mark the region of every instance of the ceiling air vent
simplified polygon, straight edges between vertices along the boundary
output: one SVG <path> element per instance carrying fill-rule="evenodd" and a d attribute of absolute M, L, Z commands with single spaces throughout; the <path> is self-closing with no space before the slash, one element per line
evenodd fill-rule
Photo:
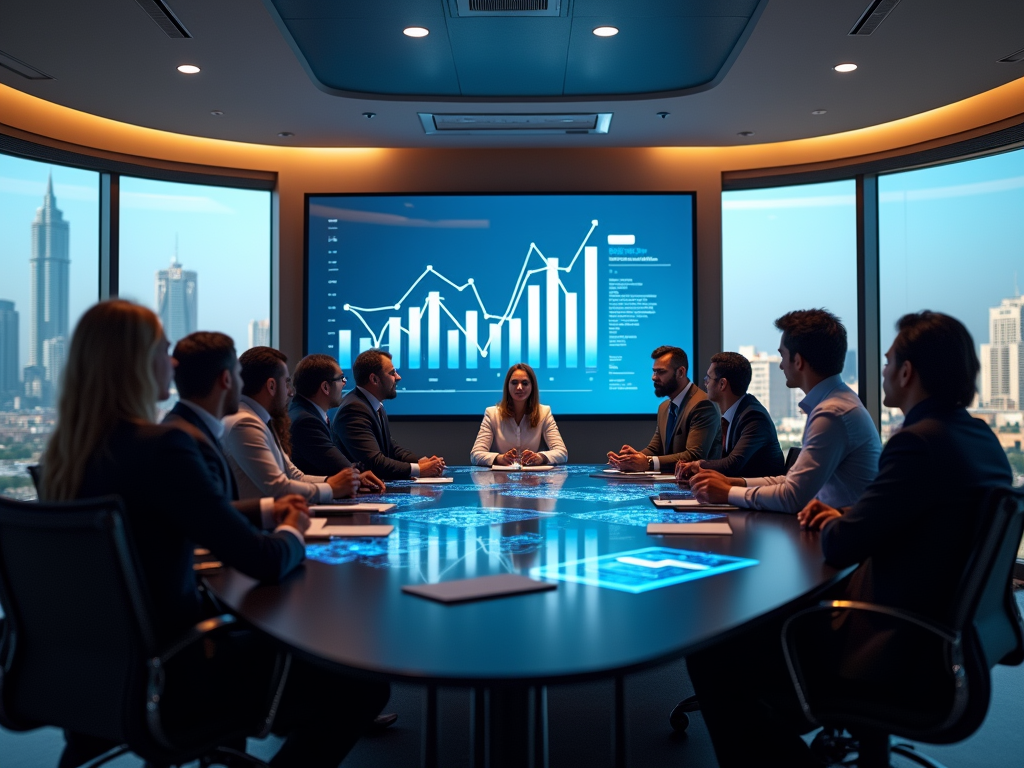
<path fill-rule="evenodd" d="M 548 9 L 548 0 L 469 0 L 469 10 L 477 12 L 514 11 L 544 11 Z"/>
<path fill-rule="evenodd" d="M 154 21 L 168 37 L 179 39 L 192 37 L 188 31 L 168 6 L 161 0 L 135 0 L 139 5 Z"/>
<path fill-rule="evenodd" d="M 27 79 L 34 80 L 51 80 L 56 79 L 51 76 L 0 50 L 0 66 L 16 73 Z"/>
<path fill-rule="evenodd" d="M 850 31 L 849 35 L 865 36 L 871 35 L 896 7 L 900 0 L 873 0 Z"/>
<path fill-rule="evenodd" d="M 568 7 L 568 3 L 563 0 L 448 0 L 449 10 L 453 16 L 460 17 L 490 16 L 533 17 L 557 17 L 562 15 L 562 5 Z"/>
<path fill-rule="evenodd" d="M 612 113 L 560 114 L 446 114 L 418 113 L 425 132 L 432 135 L 444 134 L 461 135 L 544 135 L 567 134 L 608 134 Z"/>
<path fill-rule="evenodd" d="M 1021 49 L 999 60 L 999 63 L 1015 63 L 1019 62 L 1024 61 L 1024 49 Z"/>

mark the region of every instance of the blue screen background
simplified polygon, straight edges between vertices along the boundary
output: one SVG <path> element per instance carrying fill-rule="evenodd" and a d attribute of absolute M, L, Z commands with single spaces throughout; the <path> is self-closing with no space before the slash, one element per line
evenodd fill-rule
<path fill-rule="evenodd" d="M 686 194 L 607 195 L 311 196 L 308 200 L 307 349 L 336 356 L 346 373 L 361 349 L 369 345 L 391 350 L 402 378 L 397 398 L 386 403 L 390 415 L 478 415 L 499 400 L 509 364 L 528 361 L 537 373 L 541 399 L 557 415 L 651 414 L 658 406 L 650 380 L 650 351 L 662 344 L 678 345 L 692 354 L 694 312 L 692 195 Z"/>

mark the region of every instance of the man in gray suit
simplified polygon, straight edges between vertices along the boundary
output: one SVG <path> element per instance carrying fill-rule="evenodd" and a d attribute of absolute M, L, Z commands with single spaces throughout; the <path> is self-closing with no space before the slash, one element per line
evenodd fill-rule
<path fill-rule="evenodd" d="M 720 413 L 716 405 L 708 399 L 707 395 L 688 379 L 688 359 L 684 350 L 671 346 L 661 346 L 653 351 L 652 379 L 655 396 L 668 398 L 659 407 L 656 431 L 648 446 L 640 452 L 626 444 L 617 452 L 608 452 L 609 463 L 621 471 L 662 471 L 670 474 L 679 460 L 685 462 L 720 458 L 722 449 Z"/>

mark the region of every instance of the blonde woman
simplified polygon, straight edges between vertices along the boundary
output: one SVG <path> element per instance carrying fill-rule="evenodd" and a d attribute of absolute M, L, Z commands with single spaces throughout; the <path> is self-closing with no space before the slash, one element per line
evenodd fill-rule
<path fill-rule="evenodd" d="M 471 463 L 480 466 L 502 466 L 520 463 L 524 466 L 567 463 L 567 451 L 549 407 L 539 403 L 539 390 L 535 373 L 528 364 L 519 363 L 512 366 L 506 374 L 501 403 L 487 408 L 471 453 Z M 546 448 L 541 452 L 542 442 Z"/>
<path fill-rule="evenodd" d="M 193 571 L 193 548 L 203 546 L 224 563 L 262 581 L 277 581 L 301 563 L 305 553 L 302 533 L 309 525 L 303 501 L 288 507 L 273 535 L 257 531 L 231 504 L 211 478 L 194 438 L 182 429 L 155 424 L 157 402 L 167 398 L 175 366 L 159 320 L 152 311 L 123 300 L 98 303 L 82 316 L 71 340 L 58 409 L 58 422 L 44 455 L 41 498 L 50 502 L 113 495 L 120 496 L 145 583 L 160 645 L 168 643 L 205 616 Z M 388 700 L 388 685 L 358 682 L 312 670 L 293 667 L 274 732 L 288 735 L 273 764 L 283 766 L 336 766 Z M 94 734 L 68 734 L 61 766 L 77 765 L 113 746 Z M 318 731 L 341 725 L 341 739 L 323 740 Z M 238 679 L 240 697 L 252 686 Z"/>

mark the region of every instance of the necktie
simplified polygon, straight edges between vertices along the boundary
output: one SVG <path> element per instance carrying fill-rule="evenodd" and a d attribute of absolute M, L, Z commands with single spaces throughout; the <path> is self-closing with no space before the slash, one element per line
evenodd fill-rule
<path fill-rule="evenodd" d="M 671 451 L 672 440 L 675 430 L 677 420 L 678 408 L 674 401 L 670 403 L 669 411 L 666 423 L 665 438 L 665 444 L 664 449 L 667 453 Z"/>
<path fill-rule="evenodd" d="M 329 431 L 330 429 L 330 420 L 329 415 L 326 415 L 325 418 L 326 424 Z"/>
<path fill-rule="evenodd" d="M 381 431 L 382 439 L 381 449 L 386 456 L 390 457 L 390 441 L 387 428 L 385 412 L 382 403 L 377 410 L 377 415 Z"/>
<path fill-rule="evenodd" d="M 721 421 L 722 439 L 722 444 L 723 456 L 727 450 L 727 436 L 728 432 L 729 422 L 726 418 L 722 417 Z"/>

